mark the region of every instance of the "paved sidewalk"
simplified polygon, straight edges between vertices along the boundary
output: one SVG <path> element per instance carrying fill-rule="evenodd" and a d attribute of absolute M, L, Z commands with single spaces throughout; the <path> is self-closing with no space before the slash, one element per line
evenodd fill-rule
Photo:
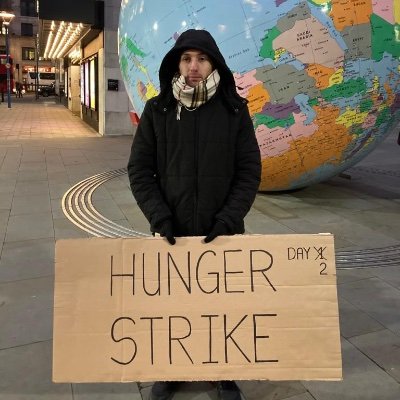
<path fill-rule="evenodd" d="M 99 137 L 95 131 L 51 98 L 36 100 L 28 97 L 23 99 L 13 99 L 12 108 L 7 110 L 7 103 L 0 104 L 0 400 L 62 399 L 67 400 L 147 400 L 150 384 L 52 384 L 51 379 L 52 357 L 52 320 L 54 265 L 54 244 L 56 239 L 91 236 L 70 222 L 62 212 L 61 200 L 65 192 L 78 182 L 96 174 L 126 167 L 132 137 Z M 245 400 L 400 400 L 400 264 L 389 257 L 385 266 L 338 269 L 338 284 L 344 380 L 340 382 L 239 382 Z M 397 133 L 393 134 L 361 163 L 347 171 L 352 179 L 336 178 L 324 183 L 291 193 L 259 194 L 246 220 L 246 227 L 249 233 L 300 233 L 333 232 L 338 251 L 366 251 L 376 248 L 398 248 L 400 240 L 400 147 L 396 143 Z M 93 194 L 93 204 L 101 214 L 118 224 L 148 233 L 148 225 L 130 194 L 126 174 L 105 182 Z M 215 387 L 211 383 L 185 384 L 174 400 L 217 400 Z"/>

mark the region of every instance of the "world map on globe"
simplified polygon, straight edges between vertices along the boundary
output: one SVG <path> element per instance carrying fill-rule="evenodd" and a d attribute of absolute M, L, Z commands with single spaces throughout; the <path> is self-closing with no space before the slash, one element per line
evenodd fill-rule
<path fill-rule="evenodd" d="M 119 23 L 119 55 L 121 71 L 128 94 L 137 114 L 141 115 L 146 101 L 159 93 L 158 70 L 162 59 L 182 32 L 188 29 L 206 29 L 212 34 L 234 75 L 238 93 L 247 100 L 262 158 L 262 181 L 259 190 L 276 191 L 300 188 L 329 179 L 352 166 L 373 150 L 400 121 L 400 0 L 394 0 L 205 0 L 122 0 Z"/>

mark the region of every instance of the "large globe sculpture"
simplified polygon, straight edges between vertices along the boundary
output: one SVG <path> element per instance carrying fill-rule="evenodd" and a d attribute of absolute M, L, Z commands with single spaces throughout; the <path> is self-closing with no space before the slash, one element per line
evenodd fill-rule
<path fill-rule="evenodd" d="M 262 157 L 263 174 L 260 190 L 273 191 L 300 188 L 328 179 L 355 164 L 381 142 L 400 121 L 400 0 L 310 0 L 306 1 L 284 0 L 122 0 L 119 25 L 119 53 L 121 70 L 127 91 L 138 115 L 142 112 L 145 102 L 158 93 L 158 68 L 163 57 L 183 31 L 191 28 L 208 30 L 214 37 L 234 74 L 239 94 L 249 100 L 248 106 L 253 120 Z"/>

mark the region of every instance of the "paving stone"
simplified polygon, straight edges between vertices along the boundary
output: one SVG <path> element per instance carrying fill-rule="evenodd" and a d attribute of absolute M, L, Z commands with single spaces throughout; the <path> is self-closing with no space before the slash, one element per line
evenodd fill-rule
<path fill-rule="evenodd" d="M 44 162 L 21 162 L 19 167 L 19 171 L 21 172 L 28 171 L 46 171 L 46 163 Z"/>
<path fill-rule="evenodd" d="M 399 383 L 400 381 L 400 336 L 388 330 L 379 331 L 354 337 L 348 340 L 359 349 L 364 354 L 376 363 Z"/>
<path fill-rule="evenodd" d="M 101 383 L 85 384 L 81 384 L 74 384 L 72 385 L 74 400 L 142 400 L 142 397 L 139 391 L 137 383 Z"/>
<path fill-rule="evenodd" d="M 0 182 L 3 182 L 12 181 L 16 182 L 18 177 L 18 169 L 10 171 L 2 171 L 1 167 L 0 169 Z M 1 143 L 2 142 L 0 140 L 0 145 L 3 146 Z M 0 139 L 1 140 L 1 136 Z"/>
<path fill-rule="evenodd" d="M 126 191 L 127 187 L 129 190 L 129 181 L 127 173 L 119 177 L 116 177 L 105 182 L 103 186 L 108 190 L 110 191 L 111 195 L 112 195 L 114 191 L 124 191 L 124 193 L 128 192 L 129 194 L 130 190 Z"/>
<path fill-rule="evenodd" d="M 326 224 L 319 224 L 300 218 L 290 218 L 282 220 L 281 219 L 281 223 L 296 233 L 302 234 L 309 233 L 313 234 L 318 233 L 336 233 L 331 230 L 324 225 Z"/>
<path fill-rule="evenodd" d="M 371 268 L 369 269 L 370 273 L 382 280 L 386 282 L 388 284 L 397 288 L 398 289 L 400 289 L 400 264 L 397 265 L 389 266 L 388 266 L 380 268 Z"/>
<path fill-rule="evenodd" d="M 340 237 L 359 245 L 366 249 L 370 248 L 383 247 L 398 244 L 398 240 L 384 234 L 375 231 L 373 226 L 369 226 L 362 223 L 362 221 L 357 223 L 343 219 L 342 221 L 333 223 L 327 223 L 324 225 L 326 230 L 332 233 L 336 236 Z"/>
<path fill-rule="evenodd" d="M 100 199 L 102 200 L 97 199 L 93 201 L 93 203 L 96 209 L 101 215 L 106 216 L 108 216 L 105 218 L 112 220 L 125 219 L 123 213 L 112 198 L 108 199 Z"/>
<path fill-rule="evenodd" d="M 307 391 L 306 393 L 298 395 L 292 396 L 289 398 L 286 399 L 288 400 L 315 400 L 315 398 L 308 393 Z"/>
<path fill-rule="evenodd" d="M 395 400 L 400 399 L 400 385 L 383 370 L 346 340 L 342 338 L 343 370 L 344 381 L 334 382 L 326 382 L 310 381 L 302 382 L 303 384 L 315 399 L 322 400 Z"/>
<path fill-rule="evenodd" d="M 10 242 L 4 244 L 0 259 L 0 282 L 7 282 L 53 275 L 54 273 L 54 250 L 55 244 L 54 239 L 42 239 L 38 240 L 17 242 Z"/>
<path fill-rule="evenodd" d="M 47 181 L 41 181 L 35 182 L 37 181 L 33 182 L 17 182 L 15 189 L 15 195 L 18 196 L 25 196 L 49 194 L 49 186 Z"/>
<path fill-rule="evenodd" d="M 333 222 L 340 222 L 343 218 L 343 217 L 329 210 L 322 206 L 316 206 L 308 208 L 299 208 L 292 211 L 297 217 L 305 220 L 311 222 L 315 223 L 319 225 L 322 225 Z"/>
<path fill-rule="evenodd" d="M 370 278 L 343 284 L 338 287 L 339 296 L 343 298 L 355 306 L 386 327 L 388 327 L 388 324 L 399 322 L 400 298 L 400 291 L 392 286 L 377 278 Z"/>
<path fill-rule="evenodd" d="M 214 383 L 204 382 L 185 382 L 180 385 L 179 388 L 173 397 L 173 400 L 210 400 L 217 400 L 218 398 L 216 387 Z M 148 400 L 151 389 L 151 385 L 143 387 L 141 391 L 142 398 Z"/>
<path fill-rule="evenodd" d="M 112 196 L 109 190 L 106 189 L 108 188 L 103 187 L 99 187 L 93 194 L 92 199 L 93 197 L 93 202 L 98 201 L 107 200 L 111 200 L 112 198 Z"/>
<path fill-rule="evenodd" d="M 6 210 L 7 210 L 7 212 L 12 209 L 11 208 L 12 200 L 14 196 L 14 194 L 13 192 L 7 193 L 1 193 L 0 191 L 0 212 Z"/>
<path fill-rule="evenodd" d="M 294 233 L 294 231 L 282 223 L 264 214 L 259 212 L 255 212 L 252 210 L 245 218 L 246 233 L 263 234 L 289 234 Z"/>
<path fill-rule="evenodd" d="M 20 160 L 21 152 L 19 149 L 17 151 L 9 150 L 8 149 L 6 157 L 3 160 L 1 167 L 1 172 L 3 173 L 19 171 L 18 170 L 20 164 Z"/>
<path fill-rule="evenodd" d="M 27 344 L 35 342 L 48 340 L 52 338 L 53 291 L 54 276 L 42 278 L 23 280 L 5 283 L 0 283 L 0 321 L 7 321 L 7 323 L 1 325 L 0 334 L 0 349 L 3 349 Z"/>
<path fill-rule="evenodd" d="M 51 163 L 47 163 L 47 172 L 49 175 L 49 176 L 53 175 L 52 176 L 59 174 L 66 174 L 66 169 L 65 165 L 61 162 L 49 162 Z"/>
<path fill-rule="evenodd" d="M 65 215 L 62 208 L 62 198 L 54 198 L 50 200 L 51 206 L 51 211 L 53 219 L 53 220 L 56 219 L 65 218 Z"/>
<path fill-rule="evenodd" d="M 11 215 L 20 215 L 42 213 L 50 213 L 51 209 L 50 199 L 48 194 L 41 194 L 39 195 L 19 195 L 15 195 L 12 202 Z"/>
<path fill-rule="evenodd" d="M 390 330 L 399 336 L 400 336 L 400 321 L 395 321 L 387 324 L 388 329 Z"/>
<path fill-rule="evenodd" d="M 134 198 L 133 197 L 132 193 L 125 188 L 125 189 L 111 191 L 110 194 L 114 201 L 119 205 L 124 204 L 128 204 L 132 203 Z"/>
<path fill-rule="evenodd" d="M 73 400 L 71 385 L 66 383 L 52 383 L 51 379 L 52 373 L 52 341 L 46 341 L 2 350 L 0 350 L 0 400 Z"/>
<path fill-rule="evenodd" d="M 297 196 L 298 191 L 291 194 L 279 193 L 259 194 L 257 196 L 264 196 L 270 202 L 275 204 L 288 211 L 293 208 L 299 210 L 311 208 L 315 208 L 313 204 L 308 204 L 301 196 Z"/>
<path fill-rule="evenodd" d="M 280 400 L 290 398 L 293 396 L 305 393 L 307 391 L 303 385 L 300 382 L 294 381 L 237 381 L 238 384 L 246 400 Z"/>
<path fill-rule="evenodd" d="M 377 331 L 382 331 L 386 327 L 368 315 L 367 313 L 362 311 L 350 303 L 339 296 L 338 303 L 339 301 L 340 334 L 346 338 L 350 338 L 355 336 Z"/>
<path fill-rule="evenodd" d="M 148 234 L 150 234 L 150 227 L 149 223 L 140 210 L 137 205 L 133 203 L 134 204 L 120 206 L 121 209 L 124 215 L 130 224 L 130 227 L 135 230 Z"/>
<path fill-rule="evenodd" d="M 54 238 L 54 231 L 52 217 L 50 213 L 38 213 L 36 214 L 31 214 L 10 216 L 7 227 L 6 236 L 6 242 L 38 239 L 45 238 Z"/>
<path fill-rule="evenodd" d="M 271 202 L 269 202 L 267 197 L 261 194 L 256 197 L 252 208 L 266 215 L 276 219 L 287 218 L 291 218 L 295 217 L 292 210 L 286 210 L 280 206 Z"/>
<path fill-rule="evenodd" d="M 58 218 L 53 220 L 54 225 L 55 237 L 56 240 L 62 239 L 75 238 L 86 238 L 90 235 L 67 219 L 68 218 L 62 217 L 64 218 Z"/>
<path fill-rule="evenodd" d="M 356 247 L 354 243 L 339 236 L 335 235 L 334 236 L 334 241 L 335 251 L 349 250 L 353 250 Z"/>
<path fill-rule="evenodd" d="M 337 272 L 337 284 L 340 285 L 340 284 L 352 282 L 374 277 L 373 269 L 367 268 L 361 268 L 357 269 L 353 268 L 348 268 L 346 269 L 338 269 Z"/>
<path fill-rule="evenodd" d="M 0 195 L 9 194 L 13 194 L 15 189 L 16 183 L 16 181 L 14 180 L 7 180 L 9 181 L 4 181 L 0 182 Z"/>
<path fill-rule="evenodd" d="M 24 182 L 43 181 L 47 181 L 48 177 L 48 175 L 47 170 L 43 170 L 35 171 L 27 170 L 29 171 L 19 171 L 18 176 L 18 182 Z"/>
<path fill-rule="evenodd" d="M 54 182 L 50 184 L 49 185 L 50 198 L 53 199 L 63 198 L 63 197 L 68 190 L 73 186 L 68 182 Z"/>
<path fill-rule="evenodd" d="M 24 151 L 22 155 L 21 162 L 44 162 L 45 160 L 45 154 L 43 150 L 44 149 L 36 149 L 32 148 L 31 150 L 25 151 Z"/>
<path fill-rule="evenodd" d="M 367 211 L 359 211 L 353 212 L 346 210 L 338 210 L 345 220 L 358 224 L 362 224 L 364 226 L 373 227 L 374 231 L 384 234 L 398 241 L 400 237 L 400 218 L 398 214 L 399 210 L 397 204 L 395 207 L 392 202 L 390 205 L 385 205 L 385 207 L 380 206 Z"/>

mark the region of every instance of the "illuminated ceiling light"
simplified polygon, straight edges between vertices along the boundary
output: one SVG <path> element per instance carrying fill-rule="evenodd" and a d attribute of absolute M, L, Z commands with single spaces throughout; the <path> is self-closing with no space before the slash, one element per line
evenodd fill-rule
<path fill-rule="evenodd" d="M 74 32 L 71 33 L 68 39 L 64 45 L 58 53 L 56 57 L 56 58 L 60 58 L 64 56 L 65 53 L 68 49 L 73 43 L 75 41 L 78 39 L 81 33 L 82 29 L 81 24 L 76 27 Z"/>
<path fill-rule="evenodd" d="M 47 38 L 47 40 L 45 50 L 43 56 L 44 59 L 47 59 L 51 46 L 53 39 L 54 34 L 53 32 L 55 29 L 55 22 L 53 21 L 52 20 L 49 35 Z"/>
<path fill-rule="evenodd" d="M 46 59 L 48 55 L 49 49 L 51 45 L 53 37 L 53 32 L 51 31 L 48 36 L 46 46 L 43 57 L 44 58 Z"/>
<path fill-rule="evenodd" d="M 68 27 L 66 30 L 63 34 L 61 39 L 60 39 L 56 48 L 54 51 L 52 59 L 53 58 L 58 58 L 58 55 L 63 45 L 66 41 L 69 36 L 69 34 L 71 30 L 71 25 L 70 23 Z"/>
<path fill-rule="evenodd" d="M 69 37 L 67 41 L 66 41 L 64 45 L 58 53 L 57 52 L 56 58 L 62 58 L 68 49 L 73 43 L 75 41 L 78 39 L 82 30 L 81 24 L 77 26 L 74 32 L 71 32 Z"/>
<path fill-rule="evenodd" d="M 45 50 L 43 54 L 43 59 L 54 59 L 63 58 L 66 54 L 71 48 L 79 39 L 84 31 L 87 30 L 88 26 L 82 23 L 63 22 L 52 21 L 51 24 L 46 43 Z"/>
<path fill-rule="evenodd" d="M 64 34 L 62 39 L 56 49 L 54 53 L 54 57 L 52 58 L 60 58 L 60 56 L 63 51 L 66 47 L 71 41 L 71 34 L 73 29 L 73 25 L 71 22 L 68 27 L 68 28 Z"/>
<path fill-rule="evenodd" d="M 62 21 L 59 26 L 58 29 L 56 36 L 54 40 L 50 51 L 48 56 L 50 57 L 48 58 L 53 58 L 54 52 L 62 34 L 64 31 L 65 22 L 63 21 Z"/>
<path fill-rule="evenodd" d="M 81 60 L 82 56 L 81 54 L 81 50 L 79 46 L 76 46 L 69 54 L 68 56 L 74 64 Z"/>

